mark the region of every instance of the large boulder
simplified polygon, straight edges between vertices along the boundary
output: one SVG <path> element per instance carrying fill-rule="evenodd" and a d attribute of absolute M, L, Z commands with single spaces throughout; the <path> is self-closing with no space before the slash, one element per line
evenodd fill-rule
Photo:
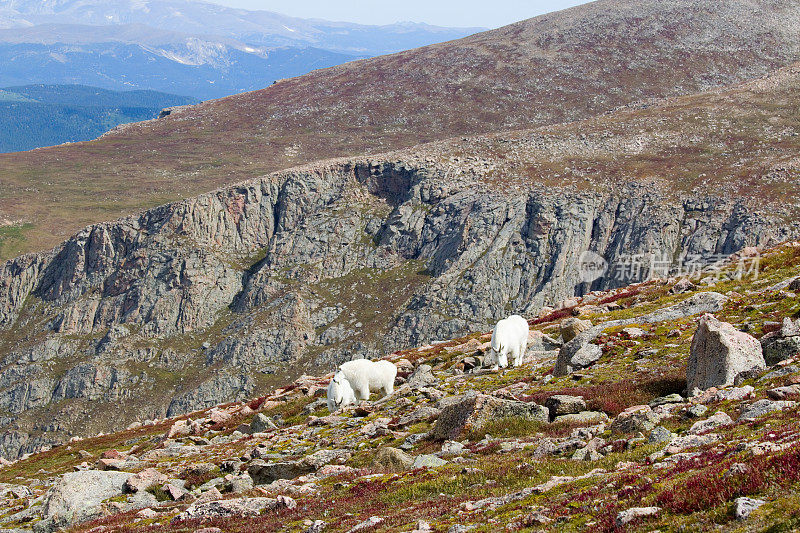
<path fill-rule="evenodd" d="M 108 514 L 105 504 L 108 499 L 123 495 L 124 488 L 127 480 L 131 477 L 130 473 L 123 472 L 90 470 L 64 474 L 60 480 L 49 490 L 45 497 L 42 507 L 42 521 L 36 524 L 35 531 L 39 533 L 48 533 Z"/>
<path fill-rule="evenodd" d="M 450 440 L 456 438 L 465 430 L 478 429 L 485 426 L 489 421 L 506 418 L 516 418 L 547 423 L 549 419 L 549 410 L 537 404 L 503 399 L 483 394 L 471 393 L 453 398 L 444 403 L 441 413 L 431 433 L 432 438 L 439 440 Z"/>
<path fill-rule="evenodd" d="M 691 349 L 687 369 L 687 381 L 689 392 L 698 389 L 704 390 L 714 387 L 724 387 L 732 385 L 739 374 L 766 367 L 760 342 L 753 337 L 736 329 L 730 324 L 717 320 L 712 314 L 705 314 L 700 318 L 698 328 L 692 340 Z"/>

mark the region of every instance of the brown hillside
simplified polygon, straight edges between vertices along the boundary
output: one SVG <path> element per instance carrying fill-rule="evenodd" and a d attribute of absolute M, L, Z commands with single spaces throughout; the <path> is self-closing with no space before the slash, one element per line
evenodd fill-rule
<path fill-rule="evenodd" d="M 586 118 L 643 99 L 692 93 L 753 78 L 800 59 L 799 1 L 749 0 L 656 1 L 602 0 L 586 5 L 529 20 L 460 40 L 319 71 L 255 92 L 210 102 L 166 119 L 136 125 L 93 142 L 0 156 L 0 214 L 8 225 L 1 232 L 0 258 L 52 246 L 82 226 L 279 169 L 329 157 L 381 152 L 443 138 L 539 126 Z"/>

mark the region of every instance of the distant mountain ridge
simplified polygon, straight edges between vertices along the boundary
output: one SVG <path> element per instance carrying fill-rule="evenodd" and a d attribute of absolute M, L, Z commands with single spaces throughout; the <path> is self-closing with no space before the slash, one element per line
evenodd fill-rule
<path fill-rule="evenodd" d="M 0 71 L 0 86 L 36 83 L 83 84 L 113 90 L 149 89 L 164 92 L 190 95 L 202 100 L 211 99 L 262 88 L 280 79 L 302 75 L 312 70 L 337 65 L 357 58 L 352 56 L 311 48 L 281 48 L 268 51 L 254 49 L 249 51 L 239 46 L 188 37 L 184 43 L 153 45 L 118 42 L 104 42 L 85 44 L 0 44 L 0 63 L 7 67 Z"/>
<path fill-rule="evenodd" d="M 12 152 L 70 142 L 91 140 L 121 124 L 156 118 L 162 108 L 196 103 L 197 99 L 152 91 L 110 91 L 92 87 L 73 85 L 29 85 L 0 89 L 0 152 Z"/>
<path fill-rule="evenodd" d="M 263 46 L 310 46 L 355 55 L 379 55 L 462 37 L 480 30 L 480 28 L 444 28 L 425 24 L 403 23 L 375 26 L 292 17 L 268 11 L 258 11 L 230 8 L 211 3 L 192 0 L 0 0 L 0 25 L 8 27 L 26 27 L 49 23 L 91 25 L 96 26 L 140 24 L 168 31 L 178 28 L 185 33 L 208 35 L 244 40 L 251 44 Z"/>
<path fill-rule="evenodd" d="M 0 0 L 0 86 L 37 83 L 82 84 L 115 90 L 148 89 L 193 96 L 205 100 L 263 88 L 278 80 L 362 58 L 389 53 L 462 37 L 478 29 L 443 28 L 411 23 L 377 26 L 300 19 L 264 11 L 249 11 L 189 0 L 148 1 L 140 0 L 80 0 L 34 1 Z"/>

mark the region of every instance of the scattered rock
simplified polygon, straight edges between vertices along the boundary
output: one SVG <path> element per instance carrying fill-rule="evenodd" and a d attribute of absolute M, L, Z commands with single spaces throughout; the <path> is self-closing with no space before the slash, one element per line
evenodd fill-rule
<path fill-rule="evenodd" d="M 680 280 L 675 284 L 671 287 L 669 292 L 672 294 L 681 294 L 689 291 L 693 291 L 697 290 L 697 286 L 688 279 L 684 278 Z"/>
<path fill-rule="evenodd" d="M 309 525 L 307 529 L 305 529 L 304 533 L 321 533 L 325 528 L 327 524 L 321 520 L 315 520 Z"/>
<path fill-rule="evenodd" d="M 738 520 L 746 520 L 750 515 L 754 511 L 765 504 L 766 502 L 762 500 L 743 497 L 739 497 L 734 500 L 734 511 L 735 515 Z"/>
<path fill-rule="evenodd" d="M 692 340 L 690 355 L 687 368 L 687 381 L 689 390 L 699 389 L 704 390 L 714 387 L 722 387 L 732 385 L 739 374 L 753 370 L 765 368 L 761 345 L 755 338 L 734 328 L 731 324 L 719 321 L 712 314 L 707 314 L 700 318 L 698 328 Z"/>
<path fill-rule="evenodd" d="M 403 451 L 396 448 L 389 447 L 385 447 L 378 450 L 373 461 L 373 466 L 379 469 L 394 472 L 402 471 L 410 469 L 414 463 L 414 458 Z"/>
<path fill-rule="evenodd" d="M 621 335 L 625 338 L 630 340 L 631 339 L 637 339 L 643 337 L 647 335 L 646 331 L 640 328 L 636 327 L 627 327 L 620 330 Z"/>
<path fill-rule="evenodd" d="M 430 386 L 436 386 L 440 380 L 433 375 L 431 366 L 426 364 L 422 364 L 410 375 L 407 381 L 407 385 L 414 390 Z"/>
<path fill-rule="evenodd" d="M 754 388 L 747 384 L 746 386 L 729 388 L 717 391 L 712 398 L 713 401 L 723 401 L 727 400 L 740 401 L 749 397 L 753 394 Z"/>
<path fill-rule="evenodd" d="M 293 461 L 268 462 L 261 459 L 256 459 L 250 462 L 246 470 L 256 485 L 265 485 L 280 479 L 294 479 L 300 476 L 314 472 L 326 465 L 334 463 L 343 464 L 352 454 L 346 450 L 330 450 L 324 449 L 316 452 L 299 460 Z"/>
<path fill-rule="evenodd" d="M 348 533 L 351 533 L 376 526 L 380 524 L 384 521 L 384 518 L 379 516 L 373 516 L 368 519 L 358 524 L 349 530 Z"/>
<path fill-rule="evenodd" d="M 137 516 L 141 518 L 148 519 L 152 519 L 158 516 L 160 514 L 159 513 L 150 508 L 145 508 L 136 513 Z"/>
<path fill-rule="evenodd" d="M 596 411 L 582 411 L 578 413 L 562 415 L 557 417 L 553 420 L 553 423 L 570 424 L 584 424 L 588 425 L 601 424 L 609 421 L 609 417 L 605 413 Z"/>
<path fill-rule="evenodd" d="M 416 526 L 412 533 L 428 533 L 433 531 L 433 529 L 427 521 L 421 519 L 417 521 Z"/>
<path fill-rule="evenodd" d="M 676 454 L 686 449 L 700 447 L 718 441 L 720 437 L 716 434 L 694 435 L 690 435 L 677 436 L 671 440 L 665 450 L 667 453 Z"/>
<path fill-rule="evenodd" d="M 403 427 L 421 422 L 428 422 L 436 419 L 441 414 L 441 410 L 432 406 L 426 405 L 415 409 L 410 413 L 399 418 L 398 422 L 391 427 Z"/>
<path fill-rule="evenodd" d="M 739 417 L 739 421 L 751 421 L 767 415 L 767 414 L 783 410 L 783 409 L 795 406 L 797 402 L 789 401 L 773 401 L 766 399 L 762 399 L 744 407 L 740 416 Z"/>
<path fill-rule="evenodd" d="M 721 411 L 704 420 L 694 423 L 688 431 L 691 434 L 699 434 L 714 430 L 720 427 L 731 425 L 734 423 L 730 416 Z"/>
<path fill-rule="evenodd" d="M 447 441 L 442 445 L 441 454 L 444 455 L 458 455 L 464 452 L 465 446 L 459 442 L 455 441 Z"/>
<path fill-rule="evenodd" d="M 412 469 L 425 468 L 437 468 L 447 464 L 447 461 L 434 455 L 424 454 L 415 457 L 412 465 Z"/>
<path fill-rule="evenodd" d="M 197 519 L 237 517 L 238 518 L 259 516 L 266 510 L 272 510 L 296 507 L 296 502 L 291 498 L 283 496 L 276 498 L 267 498 L 263 497 L 220 500 L 205 502 L 196 502 L 175 517 L 172 523 L 187 520 Z"/>
<path fill-rule="evenodd" d="M 602 459 L 603 455 L 598 452 L 597 450 L 587 447 L 575 451 L 571 458 L 572 460 L 581 461 L 594 461 Z"/>
<path fill-rule="evenodd" d="M 674 436 L 672 432 L 662 426 L 657 426 L 648 434 L 648 443 L 652 444 L 666 442 L 670 441 Z"/>
<path fill-rule="evenodd" d="M 124 484 L 124 489 L 126 492 L 133 493 L 146 490 L 152 486 L 164 484 L 167 480 L 167 476 L 161 473 L 157 470 L 153 468 L 148 468 L 140 472 L 129 477 Z"/>
<path fill-rule="evenodd" d="M 641 405 L 628 408 L 617 416 L 612 423 L 610 428 L 612 433 L 621 434 L 626 434 L 639 432 L 648 433 L 653 430 L 658 423 L 660 418 L 649 406 Z"/>
<path fill-rule="evenodd" d="M 675 393 L 667 396 L 657 398 L 648 404 L 652 408 L 664 405 L 675 404 L 679 404 L 685 402 L 685 399 L 679 394 Z"/>
<path fill-rule="evenodd" d="M 249 433 L 264 433 L 270 431 L 277 430 L 278 428 L 272 420 L 268 417 L 262 413 L 257 413 L 251 421 L 249 429 Z"/>
<path fill-rule="evenodd" d="M 167 432 L 165 436 L 168 439 L 172 439 L 191 435 L 192 431 L 191 420 L 179 420 L 174 423 Z"/>
<path fill-rule="evenodd" d="M 618 513 L 616 520 L 617 527 L 623 527 L 632 521 L 641 518 L 655 516 L 660 512 L 661 508 L 657 507 L 641 507 L 637 508 L 632 508 Z"/>
<path fill-rule="evenodd" d="M 697 404 L 688 407 L 684 410 L 681 413 L 682 418 L 689 419 L 695 419 L 704 416 L 708 409 L 705 405 Z"/>
<path fill-rule="evenodd" d="M 784 400 L 792 398 L 796 398 L 800 397 L 800 384 L 795 384 L 787 386 L 774 388 L 767 391 L 767 395 L 770 399 L 775 400 Z"/>
<path fill-rule="evenodd" d="M 226 492 L 234 493 L 234 494 L 247 492 L 254 487 L 254 481 L 247 472 L 237 475 L 229 474 L 224 477 L 225 481 L 224 485 L 226 489 Z"/>
<path fill-rule="evenodd" d="M 555 395 L 550 397 L 545 401 L 545 405 L 549 410 L 550 419 L 552 420 L 559 416 L 579 413 L 586 410 L 586 403 L 582 397 L 563 395 Z"/>
<path fill-rule="evenodd" d="M 587 368 L 599 360 L 602 356 L 602 350 L 600 346 L 589 343 L 577 350 L 569 361 L 569 365 L 572 370 Z"/>
<path fill-rule="evenodd" d="M 764 354 L 764 360 L 768 366 L 773 366 L 787 359 L 797 356 L 800 352 L 800 335 L 784 336 L 782 330 L 769 333 L 761 338 L 761 347 Z"/>

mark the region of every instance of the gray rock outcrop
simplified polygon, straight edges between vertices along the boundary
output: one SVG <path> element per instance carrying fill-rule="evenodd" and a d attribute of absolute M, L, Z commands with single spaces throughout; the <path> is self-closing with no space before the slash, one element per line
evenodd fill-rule
<path fill-rule="evenodd" d="M 631 185 L 592 191 L 497 188 L 468 173 L 444 178 L 445 170 L 433 164 L 380 161 L 355 161 L 281 172 L 113 222 L 91 225 L 50 252 L 22 256 L 0 266 L 0 332 L 14 339 L 0 350 L 0 455 L 12 458 L 70 437 L 77 419 L 88 420 L 81 432 L 113 431 L 143 418 L 159 418 L 249 397 L 269 386 L 271 376 L 332 367 L 352 357 L 376 357 L 392 351 L 474 331 L 490 330 L 492 323 L 512 312 L 535 314 L 542 307 L 588 291 L 622 286 L 636 280 L 610 274 L 589 284 L 581 282 L 577 258 L 587 249 L 602 255 L 613 265 L 634 254 L 669 249 L 673 256 L 729 254 L 747 245 L 763 245 L 786 239 L 795 230 L 730 201 L 714 198 L 672 198 Z M 92 417 L 81 413 L 87 400 Z"/>

